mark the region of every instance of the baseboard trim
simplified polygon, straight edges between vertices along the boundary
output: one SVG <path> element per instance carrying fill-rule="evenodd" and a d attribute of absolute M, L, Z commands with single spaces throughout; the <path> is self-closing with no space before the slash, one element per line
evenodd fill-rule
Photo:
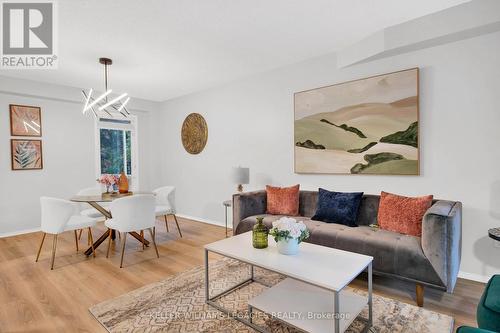
<path fill-rule="evenodd" d="M 198 217 L 182 214 L 177 214 L 179 213 L 175 214 L 179 217 L 183 218 L 200 222 L 209 224 L 214 225 L 225 227 L 225 223 L 223 222 L 216 221 Z M 232 226 L 228 225 L 228 229 L 229 228 Z"/>
<path fill-rule="evenodd" d="M 38 228 L 27 229 L 16 231 L 4 233 L 0 233 L 0 238 L 2 238 L 14 236 L 31 233 L 38 232 L 41 230 L 39 226 Z"/>
<path fill-rule="evenodd" d="M 491 277 L 492 276 L 486 276 L 478 274 L 460 271 L 458 274 L 458 277 L 462 279 L 470 280 L 478 282 L 487 283 Z"/>
<path fill-rule="evenodd" d="M 184 214 L 175 214 L 179 217 L 188 219 L 200 222 L 224 227 L 225 226 L 224 222 L 221 222 L 207 219 L 188 215 Z M 4 238 L 14 236 L 31 233 L 38 232 L 42 229 L 39 226 L 38 228 L 34 228 L 15 231 L 3 233 L 0 233 L 0 238 Z M 232 226 L 228 225 L 229 229 Z"/>
<path fill-rule="evenodd" d="M 483 283 L 487 283 L 491 277 L 478 274 L 461 271 L 458 274 L 458 277 L 462 279 L 470 280 Z M 200 222 L 209 224 L 223 227 L 225 226 L 224 222 L 221 222 L 203 218 L 188 215 L 184 214 L 175 214 L 179 217 Z M 16 231 L 4 233 L 0 233 L 0 238 L 15 236 L 30 233 L 38 232 L 42 229 L 38 228 L 27 229 Z M 232 227 L 229 224 L 228 227 Z"/>

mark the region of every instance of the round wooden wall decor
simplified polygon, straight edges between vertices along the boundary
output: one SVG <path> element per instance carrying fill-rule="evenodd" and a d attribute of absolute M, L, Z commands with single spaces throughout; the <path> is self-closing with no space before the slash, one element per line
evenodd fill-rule
<path fill-rule="evenodd" d="M 208 136 L 208 129 L 207 124 L 203 116 L 197 113 L 190 113 L 185 119 L 182 126 L 181 135 L 182 143 L 186 151 L 191 154 L 197 154 L 201 152 L 204 148 L 207 142 Z"/>

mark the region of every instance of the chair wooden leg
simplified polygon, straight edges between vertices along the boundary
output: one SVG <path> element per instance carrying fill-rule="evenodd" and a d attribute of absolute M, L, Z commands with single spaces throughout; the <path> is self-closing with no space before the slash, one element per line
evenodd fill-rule
<path fill-rule="evenodd" d="M 83 229 L 80 229 L 79 231 L 78 240 L 82 239 L 81 238 Z"/>
<path fill-rule="evenodd" d="M 106 257 L 107 258 L 109 258 L 109 254 L 110 248 L 112 237 L 112 229 L 109 229 L 108 244 L 107 252 Z"/>
<path fill-rule="evenodd" d="M 419 307 L 423 307 L 424 301 L 424 285 L 417 283 L 416 286 L 416 300 L 417 304 Z"/>
<path fill-rule="evenodd" d="M 175 214 L 173 214 L 173 216 L 175 220 L 175 222 L 177 226 L 177 228 L 179 232 L 180 237 L 182 238 L 182 234 L 179 226 L 177 218 Z"/>
<path fill-rule="evenodd" d="M 76 250 L 78 253 L 79 249 L 78 242 L 77 230 L 74 230 L 75 242 L 76 246 Z"/>
<path fill-rule="evenodd" d="M 142 249 L 145 250 L 144 234 L 144 231 L 142 230 L 141 229 L 140 233 L 142 245 Z"/>
<path fill-rule="evenodd" d="M 120 267 L 121 269 L 123 266 L 123 261 L 125 248 L 126 240 L 127 233 L 125 232 L 124 234 L 122 248 L 121 256 Z"/>
<path fill-rule="evenodd" d="M 89 237 L 92 250 L 93 255 L 94 259 L 96 257 L 95 250 L 93 242 L 93 237 L 91 229 L 91 227 L 88 227 L 88 237 Z"/>
<path fill-rule="evenodd" d="M 164 215 L 164 218 L 167 232 L 169 232 L 168 222 L 167 219 L 167 215 Z"/>
<path fill-rule="evenodd" d="M 157 255 L 157 258 L 159 258 L 159 255 L 157 247 L 155 240 L 155 238 L 153 232 L 151 228 L 149 228 L 150 235 L 152 239 L 153 244 Z"/>
<path fill-rule="evenodd" d="M 38 261 L 41 251 L 46 235 L 46 233 L 43 233 L 42 239 L 40 244 L 36 259 L 36 261 L 34 262 L 38 262 Z"/>
<path fill-rule="evenodd" d="M 57 234 L 55 234 L 53 240 L 52 256 L 51 261 L 51 270 L 53 270 L 55 258 L 56 249 L 57 245 Z"/>

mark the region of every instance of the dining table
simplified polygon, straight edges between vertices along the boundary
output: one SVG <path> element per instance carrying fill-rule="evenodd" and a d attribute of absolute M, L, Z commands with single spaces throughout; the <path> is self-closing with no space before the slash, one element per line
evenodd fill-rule
<path fill-rule="evenodd" d="M 105 208 L 102 203 L 109 203 L 117 199 L 140 194 L 149 194 L 154 195 L 153 193 L 145 192 L 129 192 L 127 193 L 105 193 L 98 195 L 77 195 L 71 198 L 70 201 L 80 203 L 86 203 L 98 211 L 103 215 L 105 219 L 111 219 L 112 217 L 110 210 Z M 97 249 L 110 235 L 109 231 L 105 231 L 93 244 L 93 248 Z M 131 235 L 146 246 L 149 246 L 149 241 L 145 240 L 139 233 L 135 232 L 129 232 L 130 236 Z M 92 254 L 92 245 L 84 253 L 88 256 Z M 116 235 L 114 229 L 111 233 L 112 239 L 115 239 Z"/>

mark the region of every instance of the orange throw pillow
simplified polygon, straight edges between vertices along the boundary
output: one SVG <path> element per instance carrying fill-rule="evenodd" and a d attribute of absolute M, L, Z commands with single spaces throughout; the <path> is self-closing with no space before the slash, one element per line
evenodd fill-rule
<path fill-rule="evenodd" d="M 296 186 L 282 188 L 280 187 L 273 187 L 268 185 L 266 186 L 267 200 L 267 214 L 297 216 L 299 212 L 299 185 L 294 185 Z"/>
<path fill-rule="evenodd" d="M 391 231 L 414 236 L 420 237 L 422 233 L 422 220 L 425 213 L 432 205 L 433 195 L 418 197 L 406 197 L 384 192 L 381 192 L 378 214 L 378 223 L 380 228 Z"/>

